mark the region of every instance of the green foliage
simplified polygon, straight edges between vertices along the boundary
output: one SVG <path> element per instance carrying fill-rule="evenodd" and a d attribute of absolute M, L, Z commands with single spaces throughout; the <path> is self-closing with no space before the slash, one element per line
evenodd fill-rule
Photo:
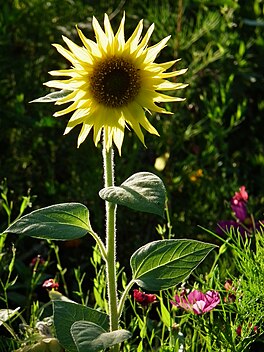
<path fill-rule="evenodd" d="M 88 210 L 84 205 L 76 203 L 66 203 L 50 206 L 42 209 L 36 210 L 31 213 L 24 216 L 10 226 L 8 228 L 5 232 L 13 233 L 22 235 L 25 234 L 32 237 L 56 240 L 72 240 L 86 235 L 87 233 L 92 231 L 89 219 L 89 214 Z"/>
<path fill-rule="evenodd" d="M 83 321 L 76 321 L 71 328 L 71 333 L 73 337 L 75 343 L 77 347 L 78 352 L 84 352 L 88 351 L 92 352 L 101 351 L 106 349 L 114 345 L 118 344 L 131 337 L 131 333 L 125 330 L 121 329 L 111 332 L 107 332 L 102 328 L 98 325 L 91 322 Z"/>
<path fill-rule="evenodd" d="M 263 172 L 264 168 L 262 120 L 263 112 L 263 57 L 264 51 L 263 28 L 263 5 L 261 0 L 239 2 L 235 0 L 195 1 L 102 1 L 90 2 L 82 1 L 6 0 L 0 6 L 0 66 L 1 132 L 0 179 L 7 177 L 10 185 L 19 194 L 25 194 L 25 190 L 32 189 L 38 196 L 35 209 L 54 203 L 73 202 L 77 199 L 91 209 L 91 216 L 96 215 L 93 224 L 100 232 L 104 228 L 102 203 L 94 197 L 101 188 L 100 153 L 91 153 L 92 143 L 89 139 L 79 150 L 73 148 L 76 144 L 77 132 L 66 138 L 61 137 L 67 119 L 53 119 L 54 108 L 28 102 L 46 93 L 39 84 L 48 80 L 47 71 L 63 68 L 69 63 L 59 62 L 51 43 L 61 43 L 61 34 L 76 39 L 76 23 L 91 40 L 94 35 L 90 24 L 93 14 L 101 20 L 104 12 L 110 14 L 114 28 L 125 9 L 127 34 L 132 32 L 136 21 L 143 17 L 146 27 L 155 22 L 154 43 L 171 33 L 172 39 L 159 59 L 166 61 L 181 57 L 182 61 L 176 65 L 178 69 L 189 67 L 184 79 L 190 86 L 183 94 L 187 101 L 179 107 L 165 107 L 174 114 L 168 118 L 155 113 L 151 118 L 161 138 L 146 137 L 146 150 L 130 131 L 126 131 L 123 154 L 116 164 L 118 185 L 133 172 L 156 171 L 167 186 L 171 221 L 160 224 L 159 234 L 153 234 L 157 219 L 133 213 L 128 217 L 126 208 L 120 208 L 118 215 L 122 220 L 118 226 L 120 246 L 120 260 L 125 263 L 138 245 L 154 260 L 151 265 L 143 257 L 135 268 L 144 267 L 149 282 L 155 281 L 155 268 L 160 268 L 161 258 L 147 249 L 156 245 L 153 241 L 149 248 L 145 243 L 159 235 L 173 237 L 172 226 L 177 237 L 194 236 L 208 240 L 209 235 L 196 226 L 214 228 L 218 220 L 225 217 L 226 210 L 223 199 L 227 199 L 240 184 L 245 184 L 255 198 L 254 208 L 260 213 L 264 203 Z M 129 326 L 124 319 L 122 324 L 134 333 L 132 339 L 123 342 L 124 351 L 146 351 L 154 349 L 161 351 L 179 351 L 184 347 L 191 351 L 241 351 L 254 350 L 254 342 L 263 346 L 263 257 L 264 253 L 263 232 L 257 233 L 255 237 L 243 241 L 239 234 L 231 233 L 217 255 L 212 269 L 206 274 L 195 271 L 185 285 L 205 290 L 217 288 L 222 294 L 222 304 L 211 314 L 198 317 L 171 309 L 172 290 L 161 293 L 152 308 L 158 319 L 151 315 L 151 309 L 140 309 L 132 302 L 134 315 Z M 79 297 L 83 301 L 82 284 L 88 289 L 84 277 L 73 273 L 78 263 L 82 271 L 87 269 L 87 263 L 83 258 L 92 248 L 89 240 L 68 253 L 61 244 L 62 264 L 59 255 L 59 246 L 51 242 L 47 244 L 22 235 L 16 240 L 11 233 L 0 236 L 0 300 L 5 310 L 11 303 L 13 310 L 21 303 L 26 306 L 24 314 L 17 313 L 2 324 L 9 337 L 1 338 L 0 349 L 13 351 L 21 344 L 20 352 L 51 349 L 53 341 L 57 352 L 61 349 L 56 339 L 47 341 L 36 328 L 36 322 L 41 319 L 42 309 L 33 308 L 29 319 L 31 302 L 35 300 L 35 292 L 47 276 L 60 277 L 67 295 L 67 284 L 73 285 L 75 275 L 78 281 Z M 8 194 L 6 184 L 1 185 L 0 230 L 10 226 L 20 232 L 20 222 L 11 223 L 21 217 L 30 205 L 30 194 L 15 202 L 15 193 Z M 87 209 L 83 205 L 85 215 L 71 220 L 67 214 L 66 226 L 55 214 L 55 223 L 63 229 L 60 239 L 74 239 L 89 232 L 98 244 L 103 260 L 107 257 L 106 250 L 99 237 L 91 230 Z M 56 321 L 62 341 L 65 335 L 76 350 L 71 333 L 71 326 L 81 348 L 86 349 L 87 329 L 92 314 L 71 314 L 66 329 L 56 312 Z M 153 209 L 136 197 L 131 200 L 130 207 L 163 215 L 165 192 L 154 187 L 154 202 L 161 196 L 159 205 Z M 103 199 L 125 206 L 129 197 L 122 184 L 114 189 L 104 189 L 100 193 Z M 106 281 L 95 277 L 94 298 L 97 308 L 106 309 Z M 223 286 L 226 278 L 231 278 L 235 288 L 236 302 L 224 302 L 227 295 Z M 39 230 L 42 209 L 25 216 L 34 233 Z M 43 252 L 47 260 L 45 266 L 28 267 L 28 261 L 35 252 Z M 17 337 L 14 327 L 20 318 L 25 328 L 23 314 L 31 322 L 24 335 Z M 42 236 L 46 238 L 59 239 L 46 232 L 49 226 L 44 220 Z M 44 99 L 56 100 L 59 93 L 48 93 Z M 168 283 L 169 266 L 165 264 L 164 277 Z M 73 310 L 84 306 L 69 302 Z M 104 264 L 97 262 L 97 268 L 101 265 L 98 275 L 104 270 Z M 242 328 L 240 337 L 235 331 L 240 324 Z M 132 286 L 126 282 L 123 288 L 128 291 Z M 142 281 L 144 288 L 145 277 L 134 276 Z M 135 251 L 132 262 L 139 259 Z M 124 332 L 116 339 L 129 336 Z M 85 329 L 79 329 L 84 319 Z M 75 227 L 77 220 L 84 225 Z M 66 303 L 56 300 L 58 305 Z"/>
<path fill-rule="evenodd" d="M 191 273 L 204 259 L 215 246 L 211 244 L 201 242 L 193 240 L 163 240 L 151 242 L 140 248 L 131 256 L 131 266 L 133 274 L 133 279 L 142 288 L 152 291 L 164 290 L 176 285 L 185 280 Z"/>
<path fill-rule="evenodd" d="M 166 190 L 164 185 L 161 179 L 155 175 L 151 173 L 145 172 L 140 172 L 142 173 L 137 173 L 131 176 L 118 187 L 116 186 L 109 187 L 102 189 L 99 193 L 100 197 L 103 199 L 116 204 L 125 206 L 131 208 L 135 210 L 140 211 L 151 213 L 163 216 L 165 205 L 166 194 Z"/>
<path fill-rule="evenodd" d="M 193 240 L 176 240 L 170 239 L 151 242 L 137 250 L 131 257 L 132 280 L 125 288 L 118 310 L 118 316 L 122 314 L 124 301 L 129 290 L 134 283 L 149 290 L 163 290 L 178 284 L 188 277 L 192 272 L 215 246 Z M 54 323 L 57 337 L 61 345 L 71 352 L 84 351 L 98 351 L 118 344 L 132 336 L 127 330 L 114 329 L 108 332 L 108 315 L 82 305 L 78 305 L 59 293 L 51 291 L 50 296 L 53 302 Z M 96 240 L 102 256 L 106 263 L 106 267 L 110 267 L 109 258 L 109 247 L 105 248 L 99 237 L 95 237 L 90 225 L 88 209 L 84 205 L 77 203 L 59 204 L 36 210 L 22 217 L 9 226 L 5 232 L 52 240 L 71 240 L 81 237 L 90 232 Z M 161 215 L 164 211 L 165 205 L 165 186 L 158 177 L 150 173 L 139 173 L 132 176 L 122 184 L 120 188 L 122 192 L 116 190 L 115 197 L 106 198 L 107 202 L 111 201 L 131 208 Z M 58 257 L 58 262 L 57 266 L 60 271 L 62 270 Z M 112 320 L 110 308 L 108 312 Z M 128 192 L 128 196 L 123 195 Z"/>
<path fill-rule="evenodd" d="M 56 328 L 56 334 L 62 346 L 65 346 L 66 349 L 72 352 L 78 351 L 79 350 L 75 343 L 75 339 L 71 332 L 71 329 L 74 323 L 78 321 L 87 321 L 91 323 L 94 323 L 101 327 L 104 331 L 108 329 L 109 325 L 108 316 L 104 313 L 82 305 L 78 304 L 74 302 L 67 302 L 60 300 L 53 300 L 54 319 L 54 323 Z"/>

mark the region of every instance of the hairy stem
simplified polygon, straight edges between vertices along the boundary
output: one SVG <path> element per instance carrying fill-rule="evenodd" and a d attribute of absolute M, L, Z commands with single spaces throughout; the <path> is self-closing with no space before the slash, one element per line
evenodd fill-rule
<path fill-rule="evenodd" d="M 116 263 L 116 205 L 107 201 L 105 202 L 106 208 L 106 270 L 107 276 L 108 302 L 110 321 L 110 332 L 118 329 L 117 288 Z M 104 144 L 103 156 L 104 160 L 104 173 L 105 187 L 110 187 L 114 185 L 114 174 L 113 151 L 111 147 L 109 151 L 106 149 Z M 118 344 L 111 349 L 111 351 L 118 351 L 119 349 Z"/>

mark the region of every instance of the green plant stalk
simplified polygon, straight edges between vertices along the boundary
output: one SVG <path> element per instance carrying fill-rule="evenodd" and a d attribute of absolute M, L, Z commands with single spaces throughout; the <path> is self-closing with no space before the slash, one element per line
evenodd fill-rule
<path fill-rule="evenodd" d="M 119 318 L 122 314 L 124 306 L 125 301 L 127 297 L 128 293 L 134 284 L 136 282 L 133 280 L 131 280 L 125 288 L 125 289 L 122 294 L 119 301 L 118 308 L 118 316 Z"/>
<path fill-rule="evenodd" d="M 106 270 L 107 278 L 108 302 L 110 322 L 110 332 L 118 329 L 117 289 L 116 261 L 116 205 L 107 201 L 105 202 L 106 212 Z M 109 151 L 107 151 L 104 141 L 103 155 L 104 165 L 104 177 L 105 187 L 110 187 L 114 185 L 114 172 L 113 151 L 111 147 Z M 111 347 L 111 351 L 119 351 L 119 346 L 118 345 Z"/>

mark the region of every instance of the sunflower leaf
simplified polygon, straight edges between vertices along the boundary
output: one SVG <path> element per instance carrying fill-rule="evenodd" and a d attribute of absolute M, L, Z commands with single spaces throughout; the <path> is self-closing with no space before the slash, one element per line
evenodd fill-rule
<path fill-rule="evenodd" d="M 164 212 L 166 196 L 166 190 L 164 185 L 161 179 L 155 175 L 151 173 L 147 172 L 140 172 L 131 176 L 118 187 L 117 186 L 109 187 L 102 189 L 99 193 L 100 197 L 105 200 L 116 204 L 126 206 L 135 210 L 145 212 L 151 213 L 163 216 Z"/>
<path fill-rule="evenodd" d="M 89 211 L 85 206 L 79 203 L 63 203 L 36 210 L 22 217 L 8 227 L 5 232 L 9 233 L 22 234 L 32 237 L 37 238 L 57 240 L 70 240 L 79 238 L 85 236 L 88 232 L 92 232 L 92 230 L 89 219 Z"/>
<path fill-rule="evenodd" d="M 106 332 L 103 328 L 96 324 L 92 322 L 84 321 L 76 321 L 71 328 L 71 333 L 74 341 L 78 349 L 78 352 L 93 352 L 105 350 L 107 348 L 120 343 L 127 339 L 131 337 L 131 333 L 128 331 L 123 329 L 117 330 L 110 332 Z"/>
<path fill-rule="evenodd" d="M 32 103 L 40 103 L 55 102 L 60 99 L 68 95 L 68 94 L 72 92 L 68 90 L 60 90 L 62 91 L 58 91 L 50 93 L 44 96 L 31 101 L 29 102 Z"/>
<path fill-rule="evenodd" d="M 88 307 L 84 306 L 80 304 L 58 300 L 53 301 L 53 305 L 54 323 L 56 331 L 56 335 L 60 343 L 67 351 L 72 352 L 80 352 L 79 345 L 76 348 L 75 338 L 72 333 L 72 327 L 74 323 L 79 321 L 86 322 L 92 324 L 96 324 L 99 330 L 105 331 L 109 329 L 109 319 L 108 315 L 104 313 Z"/>
<path fill-rule="evenodd" d="M 181 240 L 172 239 L 170 240 L 160 240 L 151 242 L 138 249 L 131 257 L 130 263 L 133 275 L 133 280 L 141 287 L 145 289 L 154 291 L 167 289 L 178 284 L 188 277 L 195 268 L 202 262 L 212 249 L 216 247 L 215 245 L 194 240 L 180 239 Z"/>

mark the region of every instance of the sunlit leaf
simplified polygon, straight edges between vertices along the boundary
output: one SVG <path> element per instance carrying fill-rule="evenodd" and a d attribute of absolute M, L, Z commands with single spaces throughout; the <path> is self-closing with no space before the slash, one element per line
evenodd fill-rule
<path fill-rule="evenodd" d="M 10 226 L 5 232 L 14 233 L 19 235 L 23 234 L 29 236 L 37 238 L 57 240 L 70 240 L 82 237 L 92 230 L 89 219 L 89 211 L 85 206 L 79 203 L 64 203 L 60 204 L 54 205 L 48 207 L 36 210 L 22 217 Z"/>
<path fill-rule="evenodd" d="M 131 337 L 131 333 L 129 331 L 121 329 L 110 332 L 106 332 L 103 328 L 94 323 L 86 321 L 76 321 L 71 328 L 71 333 L 79 352 L 94 352 L 101 351 L 116 344 L 118 344 Z"/>
<path fill-rule="evenodd" d="M 155 175 L 151 173 L 147 172 L 140 172 L 135 174 L 130 177 L 125 181 L 119 187 L 115 186 L 102 189 L 99 193 L 100 197 L 105 200 L 116 204 L 126 206 L 135 210 L 144 212 L 153 213 L 158 215 L 163 216 L 164 212 L 165 205 L 166 191 L 165 187 L 161 179 Z"/>
<path fill-rule="evenodd" d="M 215 245 L 194 240 L 181 239 L 177 240 L 172 239 L 170 240 L 162 240 L 151 242 L 138 249 L 132 256 L 130 261 L 133 274 L 133 278 L 138 285 L 143 288 L 149 290 L 162 290 L 167 289 L 178 284 L 188 277 L 191 273 L 205 258 L 212 249 L 216 247 Z"/>
<path fill-rule="evenodd" d="M 77 348 L 72 336 L 71 329 L 72 325 L 77 321 L 85 321 L 91 323 L 97 324 L 98 327 L 104 331 L 107 331 L 109 328 L 109 318 L 107 314 L 101 312 L 96 310 L 76 303 L 72 303 L 59 300 L 60 301 L 53 301 L 54 323 L 56 331 L 56 335 L 61 345 L 69 352 L 77 352 L 81 351 Z"/>

